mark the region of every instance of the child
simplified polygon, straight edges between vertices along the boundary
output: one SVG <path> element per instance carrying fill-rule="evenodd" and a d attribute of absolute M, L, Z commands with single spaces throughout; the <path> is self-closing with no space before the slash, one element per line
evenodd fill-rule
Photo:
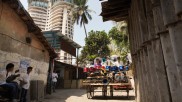
<path fill-rule="evenodd" d="M 55 90 L 57 82 L 58 75 L 55 70 L 52 74 L 52 80 L 53 84 L 52 89 L 53 87 L 53 92 L 55 92 Z"/>
<path fill-rule="evenodd" d="M 27 70 L 27 74 L 23 76 L 23 80 L 24 84 L 23 83 L 22 88 L 21 95 L 20 102 L 26 102 L 26 98 L 27 92 L 30 86 L 30 78 L 29 74 L 30 74 L 33 68 L 32 67 L 28 67 Z"/>

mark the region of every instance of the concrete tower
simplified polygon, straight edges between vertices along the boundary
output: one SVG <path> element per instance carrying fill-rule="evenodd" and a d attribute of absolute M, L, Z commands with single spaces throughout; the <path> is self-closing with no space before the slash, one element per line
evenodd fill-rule
<path fill-rule="evenodd" d="M 48 19 L 47 11 L 48 7 L 48 0 L 28 0 L 28 11 L 30 15 L 33 19 L 36 25 L 40 27 L 42 31 L 43 30 L 44 31 L 46 27 L 46 22 Z"/>
<path fill-rule="evenodd" d="M 48 13 L 49 18 L 48 23 L 46 27 L 46 30 L 60 30 L 60 31 L 62 34 L 67 36 L 68 38 L 73 39 L 73 26 L 74 26 L 72 21 L 72 17 L 70 16 L 70 12 L 73 6 L 72 2 L 70 1 L 72 0 L 51 0 L 49 5 L 49 10 L 48 8 L 49 14 Z"/>

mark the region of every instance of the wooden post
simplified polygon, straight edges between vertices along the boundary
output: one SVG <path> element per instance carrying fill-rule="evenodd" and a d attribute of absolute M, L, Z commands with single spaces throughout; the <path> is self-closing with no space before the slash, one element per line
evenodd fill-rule
<path fill-rule="evenodd" d="M 79 66 L 78 65 L 78 58 L 79 52 L 79 48 L 77 48 L 77 57 L 76 55 L 77 59 L 77 63 L 76 74 L 76 81 L 77 79 L 76 84 L 77 89 L 78 87 L 79 76 L 78 72 L 79 74 L 78 70 Z"/>
<path fill-rule="evenodd" d="M 135 60 L 136 64 L 136 68 L 137 67 L 136 71 L 137 77 L 137 82 L 135 83 L 136 85 L 136 90 L 137 88 L 136 92 L 137 90 L 136 94 L 137 92 L 136 101 L 136 102 L 140 102 L 141 98 L 140 100 L 141 96 L 141 88 L 140 84 L 141 86 L 140 80 L 141 80 L 140 76 L 140 72 L 139 67 L 140 69 L 140 62 L 139 64 L 140 59 L 139 58 L 139 54 L 137 54 L 136 57 L 136 62 Z"/>
<path fill-rule="evenodd" d="M 139 102 L 140 93 L 139 92 L 139 83 L 138 80 L 139 82 L 138 75 L 139 77 L 138 73 L 138 70 L 136 68 L 140 67 L 138 65 L 138 56 L 136 55 L 134 55 L 132 56 L 133 62 L 135 65 L 135 72 L 134 76 L 135 80 L 135 101 L 138 102 Z"/>
<path fill-rule="evenodd" d="M 155 70 L 154 59 L 154 55 L 152 45 L 151 44 L 147 46 L 149 47 L 147 48 L 148 50 L 148 54 L 149 58 L 148 56 L 149 62 L 149 70 L 148 70 L 150 74 L 151 78 L 151 80 L 150 78 L 151 84 L 150 89 L 147 90 L 152 90 L 152 93 L 149 95 L 152 95 L 152 101 L 155 102 L 161 102 L 161 100 L 159 96 L 160 96 L 160 93 L 158 92 L 159 88 L 159 84 L 157 80 L 156 82 L 157 78 L 157 74 Z"/>
<path fill-rule="evenodd" d="M 147 66 L 148 70 L 147 68 L 149 85 L 150 89 L 148 89 L 150 97 L 149 96 L 150 100 L 148 101 L 153 102 L 160 102 L 160 98 L 158 98 L 159 94 L 158 89 L 159 84 L 158 83 L 156 80 L 157 79 L 157 75 L 153 66 L 154 66 L 154 59 L 153 55 L 154 57 L 152 50 L 153 50 L 151 45 L 153 40 L 153 38 L 155 38 L 154 20 L 153 19 L 152 4 L 150 0 L 145 0 L 146 17 L 147 19 L 148 32 L 147 35 L 148 33 L 148 38 L 146 42 L 146 51 L 147 49 L 146 61 L 148 58 Z"/>
<path fill-rule="evenodd" d="M 181 38 L 182 40 L 182 33 L 181 35 L 182 31 L 182 23 L 180 20 L 177 24 L 176 22 L 176 25 L 171 25 L 168 27 L 169 29 L 171 40 L 173 48 L 175 59 L 175 61 L 177 66 L 178 72 L 180 76 L 180 83 L 182 86 L 182 52 L 181 54 L 182 50 L 182 46 L 180 45 L 182 42 Z"/>
<path fill-rule="evenodd" d="M 182 47 L 177 45 L 181 43 L 182 43 L 181 38 L 182 38 L 181 34 L 182 30 L 181 31 L 182 24 L 178 23 L 178 17 L 180 13 L 180 8 L 176 6 L 182 3 L 182 1 L 174 0 L 160 0 L 161 2 L 162 13 L 163 15 L 164 20 L 164 24 L 168 27 L 169 31 L 162 34 L 160 34 L 161 40 L 163 47 L 163 51 L 165 59 L 167 70 L 169 82 L 171 94 L 172 100 L 174 102 L 180 102 L 182 101 L 182 97 L 180 97 L 180 93 L 182 92 L 182 88 L 181 84 L 182 80 L 182 66 L 178 63 L 182 63 L 181 54 L 182 56 L 181 52 L 182 50 L 180 50 Z M 177 13 L 178 15 L 175 14 Z"/>
<path fill-rule="evenodd" d="M 168 77 L 167 72 L 164 61 L 165 62 L 163 54 L 163 51 L 161 43 L 160 36 L 157 35 L 166 31 L 166 27 L 165 29 L 163 21 L 162 16 L 160 4 L 160 1 L 156 0 L 151 0 L 153 7 L 152 11 L 153 11 L 154 22 L 155 28 L 155 32 L 157 39 L 153 42 L 152 47 L 153 45 L 153 50 L 155 55 L 154 60 L 155 58 L 155 65 L 157 66 L 155 66 L 157 74 L 159 85 L 159 89 L 161 100 L 161 102 L 171 102 L 171 95 L 170 91 Z"/>
<path fill-rule="evenodd" d="M 160 102 L 171 102 L 170 98 L 171 96 L 170 97 L 168 82 L 165 69 L 164 65 L 163 52 L 162 54 L 161 44 L 159 39 L 156 39 L 156 40 L 152 42 L 153 51 L 154 59 L 154 68 L 157 74 L 157 78 L 156 80 L 159 84 L 158 91 L 160 96 L 157 97 L 161 99 Z"/>
<path fill-rule="evenodd" d="M 144 85 L 145 83 L 143 81 L 143 76 L 142 69 L 143 65 L 142 58 L 142 52 L 139 52 L 139 65 L 138 70 L 139 74 L 138 72 L 139 78 L 139 82 L 140 88 L 139 86 L 140 90 L 140 102 L 145 102 L 145 94 Z"/>
<path fill-rule="evenodd" d="M 173 49 L 172 49 L 170 37 L 168 32 L 167 32 L 163 34 L 160 34 L 160 37 L 162 45 L 163 52 L 165 61 L 165 64 L 166 68 L 169 81 L 170 89 L 171 94 L 173 102 L 180 102 L 180 99 L 182 102 L 182 97 L 180 97 L 180 94 L 182 91 L 180 84 L 180 81 L 178 73 L 175 62 L 174 58 Z"/>
<path fill-rule="evenodd" d="M 173 0 L 175 9 L 175 13 L 179 16 L 181 16 L 182 14 L 182 1 L 180 0 Z"/>
<path fill-rule="evenodd" d="M 135 66 L 134 76 L 135 86 L 135 93 L 136 99 L 134 99 L 138 102 L 140 102 L 140 91 L 139 86 L 140 88 L 139 83 L 139 79 L 138 68 L 140 68 L 139 66 L 139 62 L 138 58 L 139 60 L 138 56 L 139 57 L 136 53 L 136 46 L 135 44 L 137 43 L 133 43 L 137 40 L 135 40 L 136 38 L 136 34 L 134 34 L 138 31 L 135 31 L 134 18 L 134 13 L 133 15 L 134 11 L 133 7 L 132 5 L 132 7 L 129 14 L 128 25 L 129 36 L 130 46 L 131 53 L 132 57 L 133 63 Z M 132 4 L 133 6 L 133 2 Z"/>
<path fill-rule="evenodd" d="M 148 88 L 150 86 L 149 83 L 148 78 L 149 80 L 147 70 L 148 70 L 147 61 L 149 61 L 145 59 L 147 59 L 145 55 L 145 47 L 144 43 L 148 40 L 148 34 L 149 36 L 148 32 L 147 23 L 147 19 L 145 15 L 146 15 L 145 12 L 145 8 L 144 4 L 145 6 L 144 0 L 140 0 L 136 1 L 137 3 L 137 8 L 136 10 L 138 11 L 136 15 L 138 15 L 138 20 L 137 24 L 135 24 L 136 27 L 138 23 L 139 27 L 139 35 L 140 39 L 139 40 L 140 44 L 140 48 L 137 49 L 140 50 L 141 50 L 141 61 L 142 59 L 141 64 L 143 66 L 140 66 L 142 70 L 141 71 L 141 83 L 143 87 L 142 86 L 143 90 L 142 88 L 143 93 L 143 97 L 142 97 L 141 101 L 146 102 L 150 102 L 150 94 Z"/>
<path fill-rule="evenodd" d="M 148 87 L 149 88 L 150 87 L 149 83 L 148 79 L 149 81 L 148 74 L 148 62 L 146 61 L 148 61 L 146 57 L 148 56 L 146 56 L 145 47 L 143 47 L 142 50 L 142 61 L 143 59 L 142 63 L 143 63 L 142 71 L 143 75 L 142 73 L 143 77 L 142 75 L 143 79 L 142 81 L 144 85 L 143 89 L 144 87 L 145 93 L 145 101 L 143 102 L 151 102 L 150 99 L 150 95 Z"/>
<path fill-rule="evenodd" d="M 161 0 L 162 8 L 163 11 L 165 11 L 167 12 L 163 12 L 164 18 L 166 18 L 166 26 L 168 27 L 169 31 L 172 44 L 173 48 L 174 56 L 178 72 L 180 76 L 180 83 L 182 88 L 182 57 L 181 59 L 182 53 L 181 55 L 182 47 L 180 46 L 182 35 L 181 37 L 182 28 L 181 30 L 182 25 L 181 20 L 177 19 L 180 17 L 181 17 L 181 12 L 182 10 L 180 6 L 179 6 L 182 2 L 182 1 L 178 0 L 166 0 L 169 2 L 165 2 L 164 0 Z M 167 3 L 170 3 L 174 5 L 167 5 Z M 169 19 L 171 18 L 173 17 L 173 19 Z"/>
<path fill-rule="evenodd" d="M 175 14 L 175 12 L 173 0 L 160 0 L 161 4 L 161 8 L 162 12 L 161 12 L 163 16 L 164 25 L 167 26 L 176 22 L 177 22 L 178 18 Z"/>

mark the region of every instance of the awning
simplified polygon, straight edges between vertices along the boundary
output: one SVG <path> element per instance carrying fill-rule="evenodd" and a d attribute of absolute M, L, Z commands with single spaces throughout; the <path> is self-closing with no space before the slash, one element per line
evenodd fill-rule
<path fill-rule="evenodd" d="M 60 68 L 62 67 L 69 68 L 75 68 L 76 70 L 77 66 L 75 65 L 73 65 L 61 62 L 57 61 L 55 61 L 54 64 L 55 67 L 57 68 L 61 67 Z M 83 69 L 83 68 L 79 66 L 78 68 Z"/>
<path fill-rule="evenodd" d="M 59 49 L 57 50 L 62 50 L 70 54 L 71 54 L 71 55 L 76 57 L 76 50 L 77 48 L 81 48 L 81 46 L 72 40 L 70 39 L 66 36 L 62 34 L 61 33 L 59 30 L 54 30 L 52 31 L 45 31 L 44 32 L 43 31 L 44 35 L 48 41 L 51 46 L 56 50 Z"/>
<path fill-rule="evenodd" d="M 61 49 L 59 36 L 57 34 L 58 31 L 44 31 L 43 33 L 47 40 L 51 46 L 52 47 L 55 49 Z"/>
<path fill-rule="evenodd" d="M 72 40 L 68 38 L 68 37 L 64 35 L 59 32 L 58 33 L 59 37 L 60 36 L 61 41 L 64 41 L 70 44 L 72 47 L 77 48 L 81 48 L 81 46 Z"/>
<path fill-rule="evenodd" d="M 101 16 L 103 16 L 103 21 L 105 21 L 112 20 L 117 22 L 119 21 L 126 20 L 128 16 L 129 12 L 128 14 L 129 7 L 130 9 L 131 0 L 107 0 L 109 1 L 102 2 L 102 11 Z"/>

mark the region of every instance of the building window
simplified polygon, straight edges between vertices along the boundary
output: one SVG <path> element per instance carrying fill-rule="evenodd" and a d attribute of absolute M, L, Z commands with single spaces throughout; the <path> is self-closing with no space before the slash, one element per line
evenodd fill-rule
<path fill-rule="evenodd" d="M 64 57 L 64 60 L 67 60 L 67 57 Z"/>

